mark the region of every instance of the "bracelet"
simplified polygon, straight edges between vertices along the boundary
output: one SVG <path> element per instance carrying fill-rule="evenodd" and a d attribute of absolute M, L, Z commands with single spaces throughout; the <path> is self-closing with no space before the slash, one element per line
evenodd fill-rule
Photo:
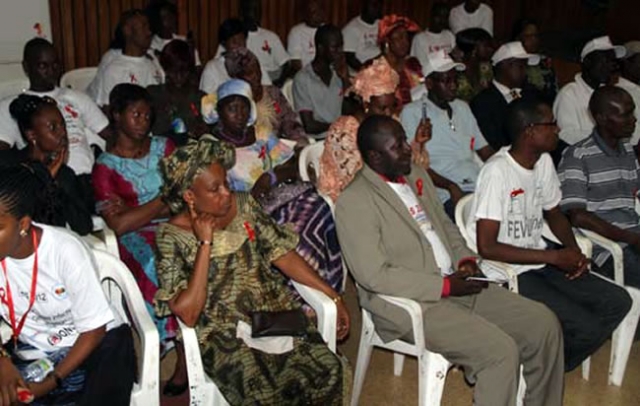
<path fill-rule="evenodd" d="M 343 301 L 343 300 L 342 296 L 338 295 L 332 299 L 335 304 L 336 304 Z"/>
<path fill-rule="evenodd" d="M 200 247 L 206 245 L 211 246 L 213 245 L 212 241 L 204 240 L 199 240 L 197 243 L 198 247 Z"/>

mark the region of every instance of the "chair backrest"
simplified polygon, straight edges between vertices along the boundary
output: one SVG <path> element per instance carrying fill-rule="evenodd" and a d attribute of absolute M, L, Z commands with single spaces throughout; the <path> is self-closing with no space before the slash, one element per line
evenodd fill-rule
<path fill-rule="evenodd" d="M 60 82 L 60 86 L 70 88 L 77 91 L 85 92 L 87 88 L 92 81 L 96 75 L 97 71 L 97 67 L 89 67 L 87 68 L 82 68 L 69 71 L 65 73 L 62 77 Z"/>
<path fill-rule="evenodd" d="M 24 78 L 20 79 L 17 79 L 0 83 L 0 100 L 11 96 L 16 96 L 28 89 L 30 84 L 28 78 Z"/>
<path fill-rule="evenodd" d="M 291 106 L 294 110 L 295 111 L 294 101 L 293 94 L 293 81 L 292 79 L 288 79 L 283 85 L 281 90 L 283 94 Z"/>
<path fill-rule="evenodd" d="M 473 194 L 469 194 L 463 197 L 457 204 L 455 210 L 455 220 L 456 224 L 468 247 L 472 247 L 474 245 L 473 242 L 468 234 L 466 226 L 472 204 Z"/>
<path fill-rule="evenodd" d="M 320 172 L 320 160 L 324 147 L 324 141 L 320 141 L 307 146 L 301 151 L 299 158 L 299 169 L 301 180 L 306 181 L 311 181 L 316 179 Z M 311 179 L 311 174 L 309 170 L 310 165 L 315 174 L 315 179 Z"/>

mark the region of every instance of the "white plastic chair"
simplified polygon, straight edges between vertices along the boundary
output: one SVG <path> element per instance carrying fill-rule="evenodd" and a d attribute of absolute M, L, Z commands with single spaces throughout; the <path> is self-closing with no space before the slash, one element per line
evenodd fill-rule
<path fill-rule="evenodd" d="M 446 375 L 451 365 L 442 355 L 428 351 L 425 345 L 422 311 L 418 303 L 412 300 L 379 294 L 380 298 L 405 310 L 409 315 L 411 319 L 414 337 L 414 345 L 398 339 L 385 344 L 376 332 L 370 312 L 362 308 L 362 328 L 354 379 L 354 383 L 351 402 L 351 406 L 357 406 L 359 401 L 366 372 L 374 345 L 394 352 L 394 376 L 401 376 L 404 363 L 404 355 L 410 355 L 418 358 L 419 372 L 419 406 L 435 406 L 440 405 Z"/>
<path fill-rule="evenodd" d="M 30 85 L 28 78 L 23 78 L 21 79 L 15 79 L 10 81 L 0 82 L 0 100 L 12 96 L 16 96 L 21 93 L 28 89 Z"/>
<path fill-rule="evenodd" d="M 456 206 L 455 211 L 455 220 L 460 232 L 465 240 L 469 248 L 472 249 L 474 245 L 468 234 L 466 226 L 471 208 L 471 203 L 473 198 L 473 194 L 468 194 L 461 199 Z M 493 267 L 503 273 L 508 280 L 508 289 L 515 293 L 519 293 L 517 275 L 509 264 L 503 263 L 496 261 L 491 261 L 485 260 L 484 263 L 488 263 Z M 592 248 L 591 242 L 583 237 L 576 235 L 576 240 L 582 252 L 587 258 L 591 258 Z M 582 376 L 584 380 L 588 380 L 590 375 L 590 364 L 591 356 L 582 363 Z M 543 236 L 549 240 L 554 242 L 559 243 L 558 239 L 555 237 L 545 222 L 543 232 Z"/>
<path fill-rule="evenodd" d="M 93 226 L 93 232 L 81 238 L 92 248 L 105 250 L 120 260 L 120 258 L 117 240 L 114 230 L 110 229 L 100 216 L 92 216 Z"/>
<path fill-rule="evenodd" d="M 289 79 L 284 82 L 284 83 L 281 89 L 282 92 L 284 96 L 287 100 L 295 112 L 294 98 L 293 95 L 293 80 Z"/>
<path fill-rule="evenodd" d="M 309 167 L 313 168 L 317 178 L 320 172 L 320 161 L 324 148 L 324 141 L 318 141 L 307 146 L 300 152 L 299 161 L 298 160 L 300 177 L 302 181 L 311 181 L 309 171 Z"/>
<path fill-rule="evenodd" d="M 197 406 L 229 406 L 227 402 L 215 384 L 205 373 L 203 369 L 198 340 L 194 329 L 187 326 L 178 319 L 182 335 L 188 374 L 190 397 L 190 405 Z M 337 309 L 335 304 L 329 297 L 314 289 L 295 282 L 293 283 L 296 289 L 302 297 L 316 312 L 318 323 L 318 330 L 332 352 L 336 352 L 336 341 Z"/>
<path fill-rule="evenodd" d="M 621 386 L 624 376 L 631 348 L 633 344 L 636 330 L 640 316 L 640 290 L 630 286 L 625 286 L 624 281 L 624 265 L 623 252 L 619 244 L 598 234 L 588 230 L 581 229 L 580 231 L 591 241 L 605 249 L 611 253 L 614 264 L 614 277 L 615 283 L 627 290 L 632 299 L 632 306 L 629 312 L 618 327 L 614 332 L 612 338 L 612 348 L 608 381 L 609 385 Z"/>
<path fill-rule="evenodd" d="M 141 349 L 138 365 L 139 376 L 133 387 L 130 406 L 160 406 L 159 391 L 159 365 L 160 361 L 159 336 L 156 327 L 148 313 L 141 293 L 136 282 L 128 268 L 120 260 L 104 250 L 92 249 L 98 268 L 98 275 L 106 296 L 110 303 L 112 308 L 120 319 L 133 326 L 140 337 Z"/>
<path fill-rule="evenodd" d="M 69 71 L 65 73 L 62 77 L 60 81 L 60 86 L 72 89 L 81 92 L 85 92 L 87 88 L 92 81 L 96 75 L 98 68 L 96 67 L 88 67 L 86 68 L 81 68 Z"/>

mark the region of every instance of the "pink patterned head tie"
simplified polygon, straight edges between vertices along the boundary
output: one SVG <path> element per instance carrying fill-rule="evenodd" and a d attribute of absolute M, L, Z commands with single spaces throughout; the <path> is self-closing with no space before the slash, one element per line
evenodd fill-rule
<path fill-rule="evenodd" d="M 362 98 L 363 101 L 368 103 L 372 96 L 379 96 L 387 94 L 394 94 L 399 84 L 399 75 L 382 57 L 376 60 L 369 66 L 364 68 L 356 74 L 353 80 L 352 91 Z"/>
<path fill-rule="evenodd" d="M 403 16 L 399 16 L 395 14 L 391 14 L 383 17 L 379 22 L 378 35 L 378 43 L 380 44 L 390 35 L 392 31 L 399 27 L 403 27 L 409 32 L 420 32 L 420 26 L 409 18 Z"/>

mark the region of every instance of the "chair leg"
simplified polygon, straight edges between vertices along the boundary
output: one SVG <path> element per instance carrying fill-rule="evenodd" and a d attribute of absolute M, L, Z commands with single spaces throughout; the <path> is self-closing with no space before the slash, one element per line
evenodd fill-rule
<path fill-rule="evenodd" d="M 430 352 L 425 350 L 419 357 L 419 406 L 439 406 L 441 401 L 445 380 L 450 364 L 445 358 L 438 354 Z"/>
<path fill-rule="evenodd" d="M 625 318 L 613 334 L 612 341 L 611 360 L 609 374 L 609 385 L 621 386 L 623 380 L 630 351 L 632 345 L 634 340 L 635 333 L 640 315 L 640 290 L 630 287 L 626 287 L 633 300 L 631 309 Z"/>
<path fill-rule="evenodd" d="M 591 357 L 588 357 L 582 364 L 582 375 L 583 379 L 587 381 L 589 380 L 590 372 L 590 365 Z"/>
<path fill-rule="evenodd" d="M 357 358 L 351 402 L 351 406 L 357 406 L 364 381 L 365 376 L 370 360 L 373 347 L 371 343 L 372 336 L 374 333 L 373 329 L 367 329 L 363 319 L 363 324 Z"/>
<path fill-rule="evenodd" d="M 402 374 L 405 357 L 403 354 L 398 353 L 394 353 L 394 375 L 397 376 L 401 376 Z"/>

